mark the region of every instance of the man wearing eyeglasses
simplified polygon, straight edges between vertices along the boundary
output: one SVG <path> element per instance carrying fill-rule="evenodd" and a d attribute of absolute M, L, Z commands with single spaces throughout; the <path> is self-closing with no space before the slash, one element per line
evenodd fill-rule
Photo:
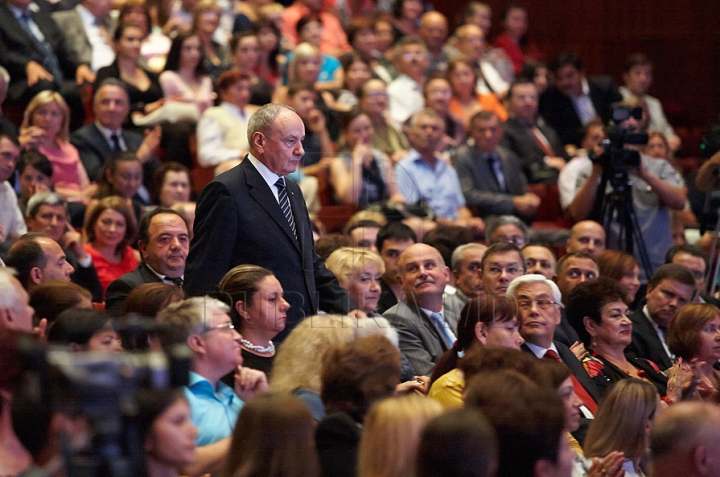
<path fill-rule="evenodd" d="M 506 294 L 509 284 L 516 278 L 522 275 L 526 272 L 526 264 L 523 256 L 520 250 L 516 245 L 504 242 L 500 242 L 489 247 L 485 252 L 482 258 L 481 267 L 481 276 L 484 289 L 486 294 L 491 294 L 502 296 Z"/>
<path fill-rule="evenodd" d="M 246 399 L 268 391 L 267 378 L 263 372 L 242 367 L 241 341 L 242 337 L 235 329 L 228 314 L 229 307 L 218 300 L 206 296 L 191 298 L 168 306 L 160 315 L 159 321 L 173 328 L 173 343 L 164 342 L 163 345 L 185 342 L 193 353 L 188 386 L 182 390 L 190 405 L 193 423 L 198 429 L 197 439 L 199 462 L 191 469 L 184 469 L 186 476 L 220 472 L 224 466 L 224 459 L 229 449 L 230 440 L 239 413 Z M 220 378 L 234 370 L 234 388 L 223 383 Z"/>
<path fill-rule="evenodd" d="M 562 296 L 559 289 L 555 283 L 540 275 L 532 274 L 515 278 L 509 285 L 506 296 L 510 300 L 517 302 L 520 325 L 520 334 L 526 342 L 520 347 L 524 351 L 530 353 L 539 358 L 550 359 L 561 362 L 569 368 L 572 374 L 573 385 L 575 392 L 582 401 L 586 409 L 584 417 L 591 417 L 586 411 L 595 412 L 600 395 L 594 383 L 583 367 L 581 362 L 566 345 L 554 340 L 555 327 L 560 324 L 561 316 Z"/>

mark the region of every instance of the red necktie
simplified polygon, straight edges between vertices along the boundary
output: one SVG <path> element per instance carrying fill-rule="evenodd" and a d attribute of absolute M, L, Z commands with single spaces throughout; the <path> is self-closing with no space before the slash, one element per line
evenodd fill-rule
<path fill-rule="evenodd" d="M 530 130 L 533 137 L 536 142 L 546 155 L 550 157 L 554 157 L 557 155 L 549 146 L 547 142 L 543 140 L 540 136 L 541 132 L 537 128 L 533 126 Z"/>
<path fill-rule="evenodd" d="M 597 404 L 577 379 L 571 373 L 570 377 L 572 381 L 575 393 L 587 408 L 594 414 L 597 412 Z M 562 360 L 554 350 L 548 349 L 543 356 L 543 359 L 551 359 L 564 364 Z"/>

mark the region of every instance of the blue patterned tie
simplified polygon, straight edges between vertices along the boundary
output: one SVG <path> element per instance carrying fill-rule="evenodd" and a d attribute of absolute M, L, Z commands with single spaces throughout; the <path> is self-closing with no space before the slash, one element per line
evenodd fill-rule
<path fill-rule="evenodd" d="M 288 196 L 286 191 L 285 178 L 281 177 L 274 183 L 278 190 L 278 198 L 280 207 L 294 234 L 297 240 L 297 233 Z"/>
<path fill-rule="evenodd" d="M 429 317 L 438 330 L 447 348 L 451 348 L 454 344 L 456 340 L 456 338 L 451 330 L 449 326 L 444 319 L 442 313 L 431 313 Z"/>

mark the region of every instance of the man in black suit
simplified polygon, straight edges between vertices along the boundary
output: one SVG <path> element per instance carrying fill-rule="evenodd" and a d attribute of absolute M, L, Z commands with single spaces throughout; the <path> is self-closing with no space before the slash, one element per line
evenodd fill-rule
<path fill-rule="evenodd" d="M 106 293 L 106 312 L 111 316 L 118 316 L 123 303 L 132 289 L 142 284 L 155 282 L 171 284 L 181 288 L 183 283 L 186 261 L 188 253 L 190 239 L 186 220 L 177 212 L 172 209 L 159 207 L 144 216 L 140 224 L 138 236 L 138 248 L 142 257 L 142 262 L 135 270 L 120 277 L 112 282 L 109 286 Z"/>
<path fill-rule="evenodd" d="M 537 88 L 531 80 L 519 80 L 510 87 L 508 98 L 508 105 L 509 119 L 503 124 L 504 134 L 502 143 L 519 157 L 522 162 L 525 174 L 529 183 L 542 183 L 551 184 L 557 182 L 559 172 L 570 158 L 565 151 L 564 146 L 553 129 L 542 121 L 538 121 L 538 97 Z"/>
<path fill-rule="evenodd" d="M 60 91 L 73 112 L 72 124 L 81 124 L 84 114 L 78 85 L 95 82 L 95 75 L 87 64 L 82 64 L 75 53 L 67 47 L 64 35 L 48 12 L 38 11 L 31 6 L 31 0 L 7 0 L 0 4 L 0 64 L 8 70 L 11 80 L 8 91 L 8 99 L 10 103 L 25 104 L 39 92 L 45 90 Z"/>
<path fill-rule="evenodd" d="M 653 362 L 663 370 L 670 368 L 673 364 L 674 359 L 666 343 L 667 330 L 680 308 L 692 302 L 696 292 L 696 281 L 694 276 L 686 267 L 676 264 L 666 264 L 659 267 L 655 272 L 648 283 L 646 296 L 647 302 L 643 308 L 635 311 L 630 317 L 633 325 L 632 334 L 632 342 L 625 350 L 626 355 L 633 358 L 637 357 L 647 359 Z"/>
<path fill-rule="evenodd" d="M 160 165 L 160 161 L 153 154 L 161 139 L 161 130 L 159 126 L 147 131 L 144 137 L 138 133 L 124 130 L 122 126 L 130 110 L 128 95 L 123 85 L 119 80 L 113 78 L 105 80 L 97 89 L 93 101 L 94 123 L 82 127 L 73 132 L 70 137 L 71 143 L 77 148 L 82 162 L 91 181 L 100 181 L 103 165 L 113 155 L 122 151 L 134 151 L 137 157 L 143 165 L 143 175 L 145 186 L 149 185 L 155 170 Z M 148 201 L 149 197 L 144 197 L 144 201 Z"/>
<path fill-rule="evenodd" d="M 304 153 L 301 142 L 305 134 L 303 121 L 290 107 L 280 104 L 266 104 L 249 119 L 248 136 L 251 151 L 241 164 L 215 178 L 202 192 L 197 203 L 194 233 L 187 262 L 185 290 L 193 296 L 211 293 L 228 270 L 239 264 L 255 264 L 273 271 L 283 287 L 286 300 L 291 304 L 285 329 L 274 341 L 281 341 L 303 318 L 316 314 L 319 309 L 331 313 L 347 313 L 356 307 L 345 290 L 340 287 L 336 278 L 326 267 L 315 251 L 310 221 L 302 194 L 297 184 L 283 177 L 295 170 Z"/>
<path fill-rule="evenodd" d="M 555 283 L 538 274 L 530 274 L 515 278 L 509 285 L 506 295 L 508 299 L 513 300 L 517 303 L 520 323 L 520 332 L 526 343 L 521 346 L 522 350 L 531 353 L 539 358 L 552 359 L 562 362 L 569 368 L 572 374 L 574 390 L 589 412 L 595 412 L 600 394 L 595 384 L 579 360 L 567 346 L 559 342 L 553 340 L 555 329 L 560 323 L 561 319 L 560 309 L 562 298 L 560 291 Z M 585 417 L 591 417 L 586 413 Z"/>
<path fill-rule="evenodd" d="M 596 117 L 600 117 L 606 125 L 612 117 L 611 104 L 622 101 L 622 96 L 610 78 L 606 76 L 585 77 L 580 58 L 574 53 L 565 52 L 561 54 L 550 63 L 549 68 L 555 75 L 555 83 L 541 96 L 539 110 L 540 114 L 549 125 L 553 127 L 564 144 L 573 144 L 579 147 L 583 136 L 583 127 Z"/>
<path fill-rule="evenodd" d="M 509 215 L 514 214 L 528 220 L 534 217 L 541 198 L 527 191 L 527 182 L 523 173 L 520 160 L 513 152 L 499 145 L 503 132 L 500 119 L 493 111 L 481 111 L 472 117 L 469 132 L 474 141 L 474 146 L 462 146 L 451 158 L 460 179 L 460 183 L 467 206 L 476 208 L 478 214 L 482 217 L 494 215 Z"/>

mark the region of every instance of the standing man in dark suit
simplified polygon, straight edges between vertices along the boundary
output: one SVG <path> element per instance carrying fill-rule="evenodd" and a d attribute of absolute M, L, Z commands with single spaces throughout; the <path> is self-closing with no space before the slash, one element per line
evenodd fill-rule
<path fill-rule="evenodd" d="M 106 292 L 106 312 L 111 316 L 119 316 L 120 308 L 132 289 L 142 284 L 155 282 L 175 285 L 181 288 L 183 284 L 186 261 L 188 253 L 190 240 L 187 221 L 173 209 L 159 207 L 149 213 L 144 215 L 139 227 L 138 240 L 138 248 L 142 257 L 142 262 L 135 270 L 120 277 L 112 282 Z"/>
<path fill-rule="evenodd" d="M 81 125 L 84 114 L 78 85 L 94 82 L 95 76 L 88 64 L 81 63 L 74 52 L 68 48 L 64 34 L 47 12 L 39 11 L 32 4 L 31 0 L 7 0 L 0 4 L 0 64 L 8 70 L 11 80 L 8 92 L 8 102 L 16 104 L 26 104 L 40 91 L 51 90 L 60 92 L 73 112 L 72 123 Z"/>
<path fill-rule="evenodd" d="M 630 317 L 633 326 L 632 333 L 632 342 L 625 350 L 625 354 L 630 358 L 645 358 L 656 364 L 663 370 L 670 368 L 673 364 L 674 359 L 666 343 L 667 329 L 679 310 L 684 306 L 692 302 L 696 292 L 696 281 L 693 275 L 686 267 L 676 264 L 666 264 L 659 267 L 655 272 L 648 283 L 646 296 L 647 302 L 643 308 L 635 311 Z"/>
<path fill-rule="evenodd" d="M 503 132 L 500 118 L 493 111 L 481 111 L 472 117 L 469 132 L 474 141 L 474 146 L 462 146 L 452 157 L 452 162 L 458 173 L 462 190 L 467 206 L 476 208 L 478 214 L 482 217 L 494 215 L 509 215 L 514 214 L 528 220 L 533 218 L 540 203 L 540 198 L 527 190 L 527 182 L 523 173 L 520 160 L 513 152 L 499 145 Z"/>
<path fill-rule="evenodd" d="M 271 270 L 279 280 L 285 292 L 285 299 L 291 304 L 285 329 L 275 340 L 280 342 L 303 318 L 316 314 L 318 310 L 334 313 L 347 313 L 357 307 L 316 253 L 308 214 L 302 194 L 297 184 L 283 177 L 295 170 L 304 153 L 301 141 L 306 134 L 302 120 L 290 107 L 280 104 L 268 104 L 259 109 L 250 119 L 248 126 L 250 153 L 241 164 L 215 178 L 202 192 L 197 203 L 194 233 L 187 264 L 185 290 L 191 295 L 203 295 L 213 290 L 227 271 L 238 264 L 254 264 Z"/>
<path fill-rule="evenodd" d="M 581 59 L 574 53 L 565 52 L 561 54 L 552 61 L 549 66 L 555 77 L 555 83 L 541 96 L 539 110 L 540 114 L 549 125 L 555 129 L 564 144 L 573 144 L 579 147 L 583 137 L 583 129 L 594 117 L 600 117 L 606 125 L 612 118 L 611 104 L 622 101 L 622 96 L 610 78 L 606 76 L 586 77 L 583 71 Z"/>
<path fill-rule="evenodd" d="M 400 350 L 408 359 L 416 374 L 430 376 L 439 357 L 447 350 L 452 347 L 456 339 L 458 316 L 458 310 L 444 309 L 443 304 L 443 293 L 450 276 L 450 271 L 439 252 L 431 246 L 422 243 L 412 245 L 403 252 L 398 263 L 398 281 L 404 290 L 405 298 L 382 314 L 398 332 Z"/>
<path fill-rule="evenodd" d="M 537 88 L 531 80 L 519 80 L 510 87 L 508 98 L 509 104 L 508 108 L 509 118 L 503 125 L 504 131 L 503 144 L 518 156 L 522 162 L 525 175 L 530 183 L 544 183 L 549 184 L 557 182 L 559 172 L 570 158 L 565 151 L 564 145 L 552 128 L 543 122 L 538 121 L 538 97 Z"/>
<path fill-rule="evenodd" d="M 586 411 L 595 412 L 600 394 L 592 379 L 585 370 L 581 362 L 566 345 L 553 340 L 555 329 L 560 323 L 562 295 L 555 283 L 538 274 L 530 274 L 515 278 L 509 285 L 506 296 L 510 300 L 517 302 L 520 325 L 520 332 L 525 341 L 521 349 L 534 355 L 539 358 L 551 359 L 562 362 L 571 370 L 574 390 L 583 403 L 586 410 L 582 411 L 590 418 Z"/>
<path fill-rule="evenodd" d="M 130 110 L 129 99 L 122 82 L 113 77 L 102 82 L 97 89 L 93 101 L 94 123 L 82 127 L 73 132 L 70 137 L 71 143 L 77 148 L 82 162 L 91 181 L 100 181 L 103 165 L 114 154 L 124 151 L 135 151 L 136 156 L 143 165 L 143 175 L 145 186 L 149 185 L 154 172 L 161 163 L 153 154 L 161 139 L 161 130 L 159 125 L 145 133 L 145 137 L 135 132 L 124 130 L 122 126 Z M 144 197 L 145 202 L 149 202 L 149 197 Z"/>

